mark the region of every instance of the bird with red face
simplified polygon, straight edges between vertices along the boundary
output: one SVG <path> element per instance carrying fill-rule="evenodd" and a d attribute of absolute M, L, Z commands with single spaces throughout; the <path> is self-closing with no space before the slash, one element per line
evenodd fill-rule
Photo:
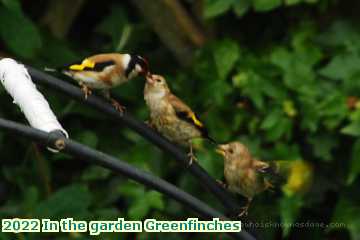
<path fill-rule="evenodd" d="M 147 60 L 145 58 L 138 55 L 113 53 L 105 53 L 91 56 L 84 59 L 80 62 L 72 64 L 56 69 L 45 69 L 52 71 L 59 71 L 77 81 L 85 95 L 85 99 L 90 95 L 92 89 L 99 89 L 103 90 L 104 96 L 109 99 L 116 109 L 122 112 L 125 108 L 111 97 L 110 94 L 109 89 L 120 85 L 130 80 L 135 77 L 140 75 L 146 77 L 149 73 L 149 68 Z"/>

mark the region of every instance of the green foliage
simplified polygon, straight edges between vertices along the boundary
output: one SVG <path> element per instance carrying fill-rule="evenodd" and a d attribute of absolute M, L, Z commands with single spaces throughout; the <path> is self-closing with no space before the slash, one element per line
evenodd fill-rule
<path fill-rule="evenodd" d="M 18 1 L 4 1 L 4 6 L 0 6 L 0 35 L 2 39 L 5 43 L 13 52 L 21 57 L 28 58 L 33 57 L 42 45 L 41 37 L 37 28 L 26 16 L 22 14 Z"/>
<path fill-rule="evenodd" d="M 279 0 L 206 0 L 205 5 L 204 18 L 212 18 L 217 16 L 224 15 L 227 11 L 232 10 L 238 17 L 242 17 L 246 13 L 252 8 L 257 12 L 265 12 L 273 10 L 282 6 L 290 6 L 297 5 L 303 3 L 315 3 L 320 0 L 287 0 L 283 1 Z"/>
<path fill-rule="evenodd" d="M 306 228 L 298 237 L 299 232 L 287 224 L 301 222 L 339 222 L 354 240 L 358 238 L 360 217 L 358 188 L 360 177 L 360 42 L 359 17 L 348 14 L 358 5 L 357 1 L 315 0 L 209 0 L 203 1 L 203 12 L 196 19 L 203 21 L 212 37 L 208 37 L 206 44 L 194 51 L 194 60 L 189 68 L 183 68 L 171 57 L 172 53 L 136 9 L 126 2 L 103 1 L 81 9 L 65 39 L 55 39 L 40 18 L 48 10 L 46 6 L 32 7 L 20 1 L 0 0 L 0 36 L 3 42 L 1 51 L 40 68 L 63 65 L 93 53 L 118 51 L 142 54 L 149 58 L 152 71 L 165 75 L 172 90 L 195 110 L 207 126 L 211 136 L 221 142 L 240 140 L 248 146 L 255 157 L 268 161 L 277 160 L 303 160 L 314 168 L 314 179 L 308 192 L 292 192 L 291 196 L 283 192 L 284 179 L 274 179 L 275 193 L 267 192 L 256 196 L 249 210 L 250 218 L 259 221 L 288 223 L 281 228 L 261 228 L 266 239 L 294 239 L 298 238 L 329 239 L 340 230 L 329 225 L 324 229 Z M 62 154 L 51 154 L 41 148 L 38 154 L 27 140 L 0 131 L 0 217 L 40 217 L 114 220 L 120 217 L 135 219 L 156 218 L 163 220 L 183 219 L 197 215 L 164 196 L 102 168 Z M 39 87 L 49 101 L 52 108 L 73 139 L 122 159 L 135 166 L 160 176 L 213 206 L 220 206 L 186 170 L 143 138 L 103 115 L 44 87 Z M 148 120 L 148 111 L 143 100 L 143 80 L 137 79 L 112 91 L 113 95 L 121 98 L 127 109 L 141 121 Z M 213 146 L 205 142 L 195 142 L 198 161 L 215 179 L 223 180 L 223 160 L 213 152 Z M 22 113 L 15 106 L 6 92 L 0 86 L 0 116 L 24 122 Z M 181 234 L 166 235 L 143 233 L 136 238 L 177 239 L 184 238 Z M 87 235 L 54 235 L 50 239 L 66 239 L 71 238 L 88 239 Z M 186 10 L 199 8 L 194 1 L 186 1 Z M 118 234 L 105 234 L 103 239 L 120 239 Z M 0 239 L 13 239 L 11 235 L 0 234 Z M 193 234 L 188 239 L 198 239 L 204 235 Z M 124 234 L 120 238 L 131 239 L 134 235 Z M 334 207 L 329 206 L 329 195 L 333 199 Z M 3 187 L 8 190 L 6 197 L 2 195 Z M 40 239 L 29 234 L 25 238 Z"/>

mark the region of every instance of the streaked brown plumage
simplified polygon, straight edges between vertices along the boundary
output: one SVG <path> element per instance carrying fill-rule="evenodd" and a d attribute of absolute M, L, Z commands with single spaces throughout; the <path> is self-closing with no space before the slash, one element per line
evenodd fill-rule
<path fill-rule="evenodd" d="M 200 122 L 195 114 L 190 107 L 173 94 L 171 92 L 163 76 L 157 75 L 148 75 L 144 91 L 144 98 L 150 110 L 150 121 L 151 125 L 168 139 L 176 143 L 190 148 L 190 165 L 193 159 L 195 159 L 192 148 L 191 140 L 195 138 L 204 138 L 209 139 L 212 143 L 214 140 L 208 136 L 208 133 L 203 123 Z"/>

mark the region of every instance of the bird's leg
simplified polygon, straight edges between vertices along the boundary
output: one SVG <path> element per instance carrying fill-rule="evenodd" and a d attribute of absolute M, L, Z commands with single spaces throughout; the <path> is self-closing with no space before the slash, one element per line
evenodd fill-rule
<path fill-rule="evenodd" d="M 266 180 L 264 181 L 265 187 L 264 186 L 265 190 L 269 190 L 270 192 L 274 192 L 274 188 L 275 188 L 273 184 L 268 180 Z"/>
<path fill-rule="evenodd" d="M 92 93 L 91 89 L 85 84 L 83 82 L 79 82 L 79 86 L 80 86 L 83 93 L 84 93 L 85 99 L 87 99 L 89 95 L 93 94 Z"/>
<path fill-rule="evenodd" d="M 216 180 L 216 181 L 219 185 L 225 189 L 229 188 L 228 187 L 228 185 L 224 182 L 220 180 Z"/>
<path fill-rule="evenodd" d="M 193 152 L 193 147 L 190 141 L 190 150 L 188 154 L 187 154 L 189 158 L 189 161 L 188 166 L 191 166 L 193 162 L 193 161 L 197 161 L 197 159 Z"/>
<path fill-rule="evenodd" d="M 248 198 L 247 201 L 246 205 L 244 207 L 240 208 L 241 210 L 239 214 L 236 216 L 240 217 L 243 216 L 247 216 L 248 212 L 248 210 L 252 201 L 252 198 Z"/>
<path fill-rule="evenodd" d="M 155 125 L 150 121 L 152 120 L 146 120 L 144 123 L 150 128 L 155 129 Z"/>
<path fill-rule="evenodd" d="M 114 107 L 115 109 L 121 113 L 123 113 L 126 108 L 124 107 L 126 106 L 121 105 L 118 101 L 111 97 L 110 92 L 110 91 L 106 89 L 107 90 L 103 90 L 103 94 L 106 99 L 109 100 Z"/>

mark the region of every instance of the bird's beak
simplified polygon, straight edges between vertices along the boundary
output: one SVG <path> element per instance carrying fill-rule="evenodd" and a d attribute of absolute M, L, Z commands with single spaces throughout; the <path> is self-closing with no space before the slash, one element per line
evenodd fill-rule
<path fill-rule="evenodd" d="M 150 73 L 146 75 L 146 77 L 147 83 L 152 84 L 154 84 L 155 81 L 152 77 L 152 73 L 151 75 Z"/>
<path fill-rule="evenodd" d="M 226 153 L 227 145 L 221 144 L 222 145 L 218 145 L 216 149 L 216 152 L 221 155 L 225 157 Z"/>

